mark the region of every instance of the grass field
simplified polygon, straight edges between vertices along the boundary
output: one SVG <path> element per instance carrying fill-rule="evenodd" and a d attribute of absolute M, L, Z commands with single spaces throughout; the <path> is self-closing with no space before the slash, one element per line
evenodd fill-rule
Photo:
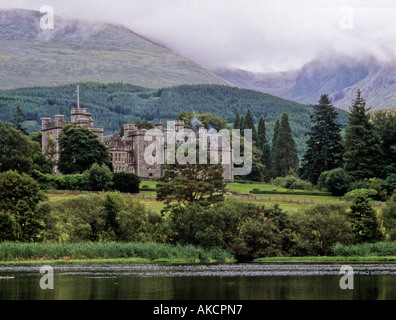
<path fill-rule="evenodd" d="M 323 195 L 273 194 L 255 194 L 248 198 L 242 198 L 242 200 L 259 205 L 271 206 L 278 204 L 284 211 L 295 212 L 313 204 L 335 202 L 343 201 L 340 198 L 332 196 Z M 227 183 L 227 189 L 241 195 L 247 195 L 253 188 L 265 191 L 270 191 L 274 190 L 279 191 L 285 191 L 288 189 L 273 185 L 261 183 L 248 183 L 244 184 L 236 183 Z M 153 191 L 142 191 L 138 194 L 133 196 L 139 199 L 145 204 L 147 208 L 156 212 L 160 212 L 165 205 L 161 202 L 156 201 L 156 193 Z M 49 191 L 47 195 L 50 201 L 54 201 L 73 197 L 78 195 L 78 193 L 70 194 L 66 192 L 58 191 L 53 192 Z M 147 186 L 151 189 L 155 189 L 157 182 L 153 181 L 142 181 L 140 186 Z M 383 207 L 378 205 L 374 207 L 378 212 Z M 227 194 L 228 198 L 233 195 Z"/>

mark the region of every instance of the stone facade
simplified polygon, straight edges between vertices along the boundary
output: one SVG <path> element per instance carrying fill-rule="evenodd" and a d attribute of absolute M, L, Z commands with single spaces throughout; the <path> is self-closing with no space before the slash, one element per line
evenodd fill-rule
<path fill-rule="evenodd" d="M 141 180 L 155 180 L 163 175 L 163 168 L 161 164 L 165 162 L 165 158 L 168 153 L 168 141 L 174 141 L 176 145 L 184 142 L 188 139 L 184 129 L 184 121 L 176 120 L 173 128 L 163 129 L 161 124 L 155 124 L 155 130 L 138 129 L 135 124 L 128 124 L 124 125 L 124 135 L 122 138 L 118 133 L 108 136 L 103 136 L 104 128 L 95 126 L 91 114 L 87 113 L 86 109 L 82 108 L 72 108 L 71 113 L 71 122 L 64 122 L 64 115 L 55 115 L 55 122 L 51 122 L 51 118 L 42 118 L 42 146 L 44 153 L 51 138 L 55 142 L 56 146 L 54 161 L 59 161 L 59 147 L 57 140 L 64 126 L 68 124 L 77 125 L 85 127 L 98 136 L 108 149 L 111 154 L 114 172 L 125 172 L 137 174 Z M 220 134 L 208 134 L 204 135 L 205 131 L 203 126 L 201 125 L 198 132 L 195 133 L 197 143 L 201 134 L 205 138 L 209 152 L 210 146 L 215 147 L 213 153 L 220 163 L 225 160 L 223 164 L 224 178 L 227 181 L 234 181 L 233 154 L 228 139 Z M 145 157 L 145 151 L 148 146 L 156 141 L 156 139 L 162 139 L 163 143 L 159 143 L 160 149 L 153 152 L 162 156 L 161 160 L 151 164 L 146 162 Z M 54 172 L 59 173 L 56 167 Z M 168 137 L 174 138 L 169 140 Z"/>

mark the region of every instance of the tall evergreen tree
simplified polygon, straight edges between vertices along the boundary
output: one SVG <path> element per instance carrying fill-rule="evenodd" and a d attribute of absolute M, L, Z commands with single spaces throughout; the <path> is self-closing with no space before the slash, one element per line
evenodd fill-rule
<path fill-rule="evenodd" d="M 265 165 L 267 174 L 268 175 L 271 169 L 270 148 L 266 135 L 266 128 L 264 118 L 261 116 L 258 123 L 257 138 L 257 145 L 258 149 L 262 152 L 262 160 L 261 162 Z"/>
<path fill-rule="evenodd" d="M 367 111 L 365 100 L 361 96 L 361 92 L 358 90 L 356 94 L 356 98 L 353 102 L 353 104 L 350 109 L 349 120 L 346 130 L 345 137 L 344 168 L 354 180 L 362 180 L 366 178 L 380 177 L 382 175 L 383 159 L 383 155 L 380 138 L 369 119 L 370 117 Z"/>
<path fill-rule="evenodd" d="M 383 111 L 376 111 L 372 117 L 372 121 L 374 128 L 377 132 L 381 138 L 382 142 L 382 149 L 384 153 L 384 158 L 383 156 L 384 164 L 384 178 L 390 174 L 396 174 L 396 113 L 394 113 Z"/>
<path fill-rule="evenodd" d="M 284 176 L 288 174 L 292 171 L 297 170 L 299 161 L 295 142 L 293 138 L 292 133 L 288 119 L 287 113 L 284 113 L 281 120 L 278 131 L 277 136 L 274 147 L 274 153 L 272 159 L 273 163 L 275 166 L 273 172 L 275 177 L 280 176 Z"/>
<path fill-rule="evenodd" d="M 278 153 L 278 146 L 276 142 L 279 135 L 280 126 L 280 122 L 278 118 L 275 123 L 272 141 L 271 149 L 270 153 L 271 169 L 271 173 L 272 177 L 276 177 L 278 172 L 280 171 L 278 164 L 275 158 L 275 157 Z"/>
<path fill-rule="evenodd" d="M 16 109 L 16 113 L 15 113 L 13 118 L 11 121 L 11 122 L 15 129 L 19 130 L 21 132 L 26 135 L 28 134 L 26 130 L 23 126 L 23 122 L 25 121 L 25 116 L 19 104 Z"/>
<path fill-rule="evenodd" d="M 240 116 L 238 111 L 237 110 L 234 120 L 233 129 L 240 129 Z"/>
<path fill-rule="evenodd" d="M 307 133 L 309 136 L 307 143 L 307 151 L 303 158 L 300 172 L 302 178 L 316 184 L 320 175 L 322 172 L 331 170 L 342 166 L 342 150 L 343 152 L 341 133 L 341 125 L 337 124 L 336 121 L 338 114 L 332 104 L 327 94 L 323 94 L 320 99 L 319 102 L 315 107 L 314 112 L 311 116 L 311 130 Z"/>
<path fill-rule="evenodd" d="M 241 132 L 241 136 L 244 136 L 244 129 L 246 129 L 245 125 L 245 121 L 244 116 L 240 116 L 239 127 L 239 128 Z"/>
<path fill-rule="evenodd" d="M 252 138 L 253 142 L 257 143 L 257 131 L 254 124 L 254 120 L 250 110 L 248 109 L 246 114 L 244 118 L 244 129 L 251 129 L 252 131 Z"/>

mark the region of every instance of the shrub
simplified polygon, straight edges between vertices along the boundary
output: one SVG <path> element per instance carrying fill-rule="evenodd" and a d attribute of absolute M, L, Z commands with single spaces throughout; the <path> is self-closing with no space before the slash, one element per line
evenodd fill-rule
<path fill-rule="evenodd" d="M 45 217 L 45 222 L 46 228 L 42 238 L 48 241 L 64 242 L 97 241 L 165 241 L 163 218 L 159 213 L 155 213 L 147 210 L 139 200 L 124 196 L 118 193 L 107 193 L 104 195 L 84 195 L 60 200 L 41 203 L 38 207 L 38 211 Z"/>
<path fill-rule="evenodd" d="M 64 175 L 60 176 L 62 181 L 61 188 L 63 190 L 76 190 L 78 191 L 87 190 L 88 188 L 86 184 L 86 180 L 82 174 L 75 174 L 73 175 Z"/>
<path fill-rule="evenodd" d="M 176 243 L 184 244 L 190 244 L 206 248 L 213 247 L 220 247 L 229 251 L 239 260 L 249 260 L 263 256 L 271 256 L 284 255 L 291 251 L 294 244 L 291 223 L 286 214 L 278 207 L 268 209 L 263 206 L 259 206 L 243 202 L 236 199 L 227 199 L 223 204 L 219 204 L 206 208 L 196 205 L 192 205 L 185 207 L 174 208 L 170 213 L 168 230 L 170 230 L 169 238 Z"/>
<path fill-rule="evenodd" d="M 348 201 L 353 201 L 356 197 L 358 194 L 362 194 L 366 197 L 372 199 L 378 194 L 376 190 L 372 189 L 355 189 L 345 194 L 342 199 Z"/>
<path fill-rule="evenodd" d="M 139 177 L 132 173 L 121 172 L 117 173 L 113 173 L 113 189 L 124 193 L 139 193 L 139 189 L 140 181 Z"/>
<path fill-rule="evenodd" d="M 345 205 L 341 204 L 318 204 L 309 207 L 302 212 L 295 215 L 296 232 L 300 244 L 303 244 L 305 252 L 301 252 L 310 255 L 328 255 L 332 253 L 332 247 L 337 243 L 350 244 L 354 242 L 354 235 L 351 225 L 348 221 L 347 214 L 347 209 Z"/>
<path fill-rule="evenodd" d="M 21 174 L 15 171 L 9 171 L 0 173 L 0 210 L 4 211 L 2 215 L 2 222 L 4 227 L 13 225 L 15 220 L 15 231 L 13 227 L 4 232 L 9 236 L 3 234 L 2 238 L 13 237 L 15 234 L 15 240 L 20 241 L 33 241 L 38 238 L 43 228 L 43 217 L 37 214 L 36 208 L 38 203 L 46 199 L 45 195 L 40 190 L 38 183 L 32 178 L 25 173 Z"/>
<path fill-rule="evenodd" d="M 395 241 L 396 239 L 396 193 L 395 191 L 390 200 L 389 199 L 386 206 L 382 211 L 382 217 L 384 222 L 384 226 L 387 232 L 388 236 L 390 240 Z"/>
<path fill-rule="evenodd" d="M 387 194 L 391 196 L 396 188 L 396 173 L 392 173 L 387 176 L 387 177 L 384 181 L 384 187 L 387 191 Z"/>
<path fill-rule="evenodd" d="M 109 168 L 106 164 L 100 165 L 96 163 L 91 166 L 91 168 L 83 173 L 83 177 L 89 190 L 94 191 L 107 191 L 112 187 L 113 183 L 113 174 Z"/>
<path fill-rule="evenodd" d="M 335 169 L 323 172 L 319 177 L 318 182 L 318 188 L 321 190 L 326 190 L 330 192 L 335 196 L 341 196 L 345 194 L 349 190 L 350 186 L 350 182 L 351 180 L 349 176 L 344 169 L 340 168 Z"/>
<path fill-rule="evenodd" d="M 383 239 L 383 235 L 381 234 L 379 222 L 376 216 L 376 213 L 371 204 L 370 199 L 364 192 L 357 190 L 355 197 L 351 206 L 351 211 L 349 215 L 349 219 L 351 223 L 358 242 L 372 242 L 379 241 Z"/>

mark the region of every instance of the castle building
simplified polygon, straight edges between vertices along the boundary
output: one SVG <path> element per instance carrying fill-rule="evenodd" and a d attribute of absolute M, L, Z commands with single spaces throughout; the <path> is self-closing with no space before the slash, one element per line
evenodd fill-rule
<path fill-rule="evenodd" d="M 50 118 L 42 118 L 42 149 L 45 153 L 50 140 L 54 141 L 56 151 L 54 157 L 53 161 L 58 161 L 60 156 L 58 140 L 64 126 L 71 124 L 86 127 L 97 136 L 105 145 L 108 148 L 111 155 L 114 172 L 122 172 L 133 173 L 139 176 L 141 180 L 154 180 L 164 175 L 162 164 L 164 164 L 173 146 L 187 142 L 189 137 L 184 128 L 184 121 L 180 120 L 176 120 L 172 128 L 163 129 L 162 124 L 155 124 L 155 130 L 138 129 L 136 124 L 127 124 L 123 125 L 124 133 L 122 137 L 117 133 L 105 137 L 103 127 L 95 126 L 92 118 L 92 114 L 88 113 L 85 108 L 71 108 L 71 122 L 66 122 L 63 115 L 56 115 L 54 121 Z M 194 133 L 197 142 L 204 141 L 199 138 L 204 137 L 205 142 L 207 149 L 217 160 L 223 167 L 223 176 L 226 181 L 234 181 L 233 156 L 233 152 L 229 140 L 223 135 L 219 133 L 208 134 L 202 124 L 198 131 Z M 162 141 L 156 144 L 157 148 L 153 152 L 153 157 L 161 161 L 155 161 L 152 163 L 147 162 L 146 152 L 151 143 Z M 54 169 L 55 173 L 60 173 L 56 167 Z"/>

